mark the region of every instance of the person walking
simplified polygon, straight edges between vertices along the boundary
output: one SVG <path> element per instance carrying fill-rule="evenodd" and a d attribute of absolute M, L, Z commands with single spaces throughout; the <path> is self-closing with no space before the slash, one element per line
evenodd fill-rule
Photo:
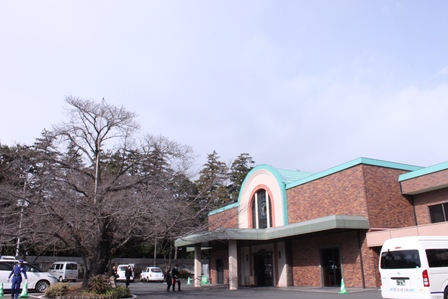
<path fill-rule="evenodd" d="M 132 265 L 128 265 L 127 269 L 126 267 L 125 276 L 125 283 L 127 288 L 129 288 L 129 286 L 131 278 L 133 271 L 132 267 L 130 266 Z"/>
<path fill-rule="evenodd" d="M 12 275 L 13 279 L 12 277 L 11 294 L 11 298 L 14 299 L 18 299 L 19 294 L 20 290 L 20 286 L 22 281 L 22 273 L 25 278 L 25 282 L 26 284 L 27 278 L 26 267 L 22 264 L 25 262 L 21 259 L 20 259 L 17 264 L 14 265 L 12 270 L 8 277 L 8 282 L 9 282 Z"/>
<path fill-rule="evenodd" d="M 181 291 L 181 285 L 180 278 L 180 274 L 178 269 L 178 265 L 176 264 L 174 268 L 173 268 L 171 272 L 173 279 L 173 291 L 175 291 L 175 285 L 177 281 L 178 287 L 178 291 Z"/>
<path fill-rule="evenodd" d="M 172 284 L 172 280 L 170 268 L 168 268 L 166 272 L 166 276 L 167 288 L 167 292 L 170 292 L 170 289 Z"/>

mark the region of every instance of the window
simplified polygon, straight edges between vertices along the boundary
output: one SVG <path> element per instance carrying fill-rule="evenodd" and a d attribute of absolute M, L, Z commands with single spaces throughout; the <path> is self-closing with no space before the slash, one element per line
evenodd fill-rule
<path fill-rule="evenodd" d="M 269 196 L 266 190 L 262 189 L 256 192 L 252 201 L 252 228 L 267 228 L 271 227 L 272 223 L 271 216 L 271 211 L 272 209 L 270 201 Z"/>
<path fill-rule="evenodd" d="M 440 204 L 432 206 L 429 206 L 429 210 L 432 224 L 433 223 L 442 222 L 448 221 L 448 203 L 443 203 L 445 204 Z"/>
<path fill-rule="evenodd" d="M 381 256 L 381 260 L 380 264 L 382 269 L 399 269 L 416 268 L 420 268 L 421 266 L 418 250 L 401 250 L 397 251 L 391 251 L 383 252 Z"/>
<path fill-rule="evenodd" d="M 448 267 L 448 249 L 427 249 L 426 252 L 428 260 L 429 267 Z"/>

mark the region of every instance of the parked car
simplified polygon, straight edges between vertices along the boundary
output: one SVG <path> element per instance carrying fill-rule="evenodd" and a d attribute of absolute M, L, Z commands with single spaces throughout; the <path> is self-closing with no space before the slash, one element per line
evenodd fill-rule
<path fill-rule="evenodd" d="M 59 262 L 57 262 L 53 263 L 51 267 L 49 268 L 49 272 L 60 282 L 67 281 L 71 281 L 75 282 L 78 277 L 78 266 L 77 262 L 63 261 Z"/>
<path fill-rule="evenodd" d="M 164 275 L 162 270 L 158 267 L 147 267 L 141 272 L 140 276 L 140 280 L 143 281 L 149 282 L 150 281 L 155 281 L 164 282 Z"/>
<path fill-rule="evenodd" d="M 128 266 L 129 265 L 130 265 L 132 269 L 132 273 L 130 279 L 131 282 L 134 282 L 134 264 L 119 264 L 117 268 L 117 273 L 119 276 L 117 279 L 117 281 L 125 281 L 126 279 L 126 275 L 125 277 L 126 270 Z"/>
<path fill-rule="evenodd" d="M 48 287 L 53 284 L 57 283 L 57 279 L 52 275 L 48 272 L 42 271 L 37 267 L 26 262 L 24 262 L 24 266 L 26 267 L 27 271 L 27 275 L 28 289 L 41 293 L 45 292 Z M 8 277 L 12 270 L 14 265 L 19 262 L 16 260 L 0 260 L 0 280 L 3 284 L 5 290 L 11 290 L 11 283 L 7 283 Z M 22 285 L 23 288 L 23 282 Z"/>

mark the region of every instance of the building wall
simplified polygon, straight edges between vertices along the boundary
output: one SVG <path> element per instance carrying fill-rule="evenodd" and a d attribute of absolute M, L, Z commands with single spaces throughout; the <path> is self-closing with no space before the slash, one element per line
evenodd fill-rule
<path fill-rule="evenodd" d="M 365 232 L 358 235 L 357 231 L 347 231 L 347 232 L 328 234 L 313 237 L 303 238 L 296 238 L 292 241 L 293 281 L 294 286 L 323 286 L 323 269 L 321 269 L 320 252 L 320 248 L 339 247 L 341 257 L 342 277 L 346 287 L 358 287 L 374 288 L 378 286 L 378 280 L 375 253 L 367 247 L 365 239 Z M 360 252 L 362 252 L 362 267 L 361 264 L 361 257 Z M 358 247 L 361 243 L 361 249 Z"/>
<path fill-rule="evenodd" d="M 415 225 L 414 213 L 411 202 L 401 194 L 400 187 L 398 180 L 398 176 L 406 171 L 388 168 L 377 167 L 375 166 L 363 165 L 364 178 L 365 182 L 365 190 L 367 201 L 368 215 L 369 223 L 371 228 L 393 228 L 410 226 Z"/>
<path fill-rule="evenodd" d="M 444 170 L 438 172 L 432 173 L 427 175 L 421 176 L 404 181 L 401 182 L 402 190 L 404 194 L 410 194 L 423 191 L 425 190 L 429 190 L 435 187 L 440 186 L 446 186 L 448 183 L 448 170 Z"/>
<path fill-rule="evenodd" d="M 209 216 L 208 219 L 209 226 L 209 230 L 213 230 L 219 228 L 238 228 L 238 207 L 236 207 Z"/>
<path fill-rule="evenodd" d="M 328 176 L 322 178 L 287 190 L 289 223 L 294 223 L 336 214 L 341 215 L 354 215 L 368 217 L 363 169 L 361 164 L 356 166 Z"/>
<path fill-rule="evenodd" d="M 438 204 L 444 203 L 448 202 L 448 188 L 432 191 L 425 193 L 414 195 L 415 213 L 416 213 L 417 221 L 418 225 L 430 224 L 431 222 L 429 210 L 428 206 Z"/>

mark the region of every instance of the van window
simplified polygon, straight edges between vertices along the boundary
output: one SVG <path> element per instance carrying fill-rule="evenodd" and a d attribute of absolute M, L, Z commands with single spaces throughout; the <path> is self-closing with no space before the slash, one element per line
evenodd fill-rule
<path fill-rule="evenodd" d="M 381 269 L 400 269 L 413 268 L 417 268 L 421 267 L 421 264 L 419 255 L 418 250 L 401 250 L 397 251 L 389 251 L 381 253 Z"/>
<path fill-rule="evenodd" d="M 448 249 L 428 249 L 427 248 L 426 253 L 428 260 L 429 267 L 448 267 Z"/>
<path fill-rule="evenodd" d="M 69 270 L 77 270 L 77 264 L 72 263 L 68 263 L 66 266 L 66 269 Z"/>

